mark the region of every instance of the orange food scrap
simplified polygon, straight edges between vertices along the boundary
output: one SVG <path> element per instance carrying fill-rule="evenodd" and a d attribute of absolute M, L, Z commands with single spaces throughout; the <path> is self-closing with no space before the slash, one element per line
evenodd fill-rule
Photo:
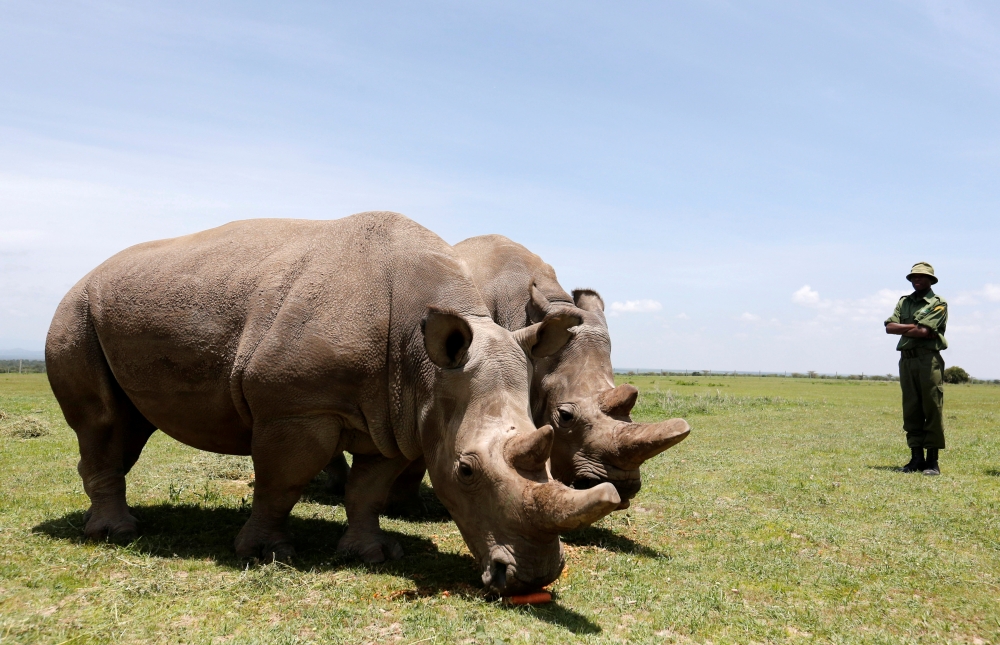
<path fill-rule="evenodd" d="M 545 604 L 552 601 L 552 594 L 547 591 L 541 591 L 528 594 L 511 596 L 508 598 L 508 602 L 515 605 L 541 604 Z"/>

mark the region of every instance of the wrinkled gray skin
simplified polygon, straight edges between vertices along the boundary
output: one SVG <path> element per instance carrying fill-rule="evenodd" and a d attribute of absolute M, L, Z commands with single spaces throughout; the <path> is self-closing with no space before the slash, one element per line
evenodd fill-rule
<path fill-rule="evenodd" d="M 57 309 L 46 343 L 47 375 L 68 422 L 77 433 L 81 456 L 79 471 L 91 503 L 84 531 L 89 538 L 130 539 L 138 527 L 126 504 L 125 477 L 155 428 L 199 450 L 252 455 L 257 479 L 251 516 L 235 540 L 239 556 L 288 559 L 293 552 L 285 521 L 306 484 L 339 452 L 355 455 L 344 499 L 349 525 L 337 548 L 373 562 L 402 556 L 398 543 L 379 529 L 378 514 L 395 479 L 413 460 L 425 460 L 433 483 L 478 562 L 487 588 L 503 594 L 530 590 L 556 579 L 564 565 L 558 534 L 607 514 L 621 502 L 613 486 L 578 492 L 549 479 L 546 464 L 554 437 L 551 427 L 535 428 L 529 410 L 529 362 L 561 348 L 578 319 L 561 313 L 514 334 L 493 322 L 462 261 L 440 238 L 397 213 L 364 213 L 335 221 L 255 220 L 236 222 L 197 234 L 135 246 L 109 259 L 74 286 Z"/>
<path fill-rule="evenodd" d="M 547 357 L 535 359 L 531 390 L 531 408 L 535 424 L 550 424 L 556 429 L 550 464 L 553 477 L 580 490 L 606 482 L 613 483 L 621 498 L 620 508 L 627 508 L 641 486 L 640 464 L 686 438 L 691 429 L 682 418 L 651 424 L 632 423 L 629 415 L 639 393 L 633 385 L 614 386 L 611 358 L 611 344 L 601 298 L 594 290 L 574 290 L 572 297 L 562 289 L 551 266 L 521 245 L 497 234 L 467 239 L 454 247 L 468 266 L 493 320 L 508 330 L 524 329 L 557 312 L 580 317 L 582 324 L 572 329 L 572 337 L 562 350 Z M 418 461 L 400 476 L 390 498 L 403 504 L 415 497 L 423 472 Z M 326 469 L 334 488 L 343 482 L 349 469 L 341 456 Z"/>

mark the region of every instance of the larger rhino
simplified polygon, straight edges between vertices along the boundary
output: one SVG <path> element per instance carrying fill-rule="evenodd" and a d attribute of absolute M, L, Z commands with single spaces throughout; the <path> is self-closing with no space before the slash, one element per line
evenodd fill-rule
<path fill-rule="evenodd" d="M 47 375 L 69 425 L 77 432 L 81 457 L 78 469 L 91 502 L 84 533 L 92 538 L 133 536 L 137 525 L 126 503 L 125 478 L 155 428 L 192 447 L 222 453 L 252 455 L 257 478 L 251 515 L 235 540 L 238 555 L 285 559 L 294 553 L 285 523 L 303 488 L 338 451 L 355 455 L 344 502 L 350 523 L 337 548 L 373 561 L 402 556 L 400 546 L 379 528 L 378 513 L 395 478 L 414 460 L 425 459 L 433 483 L 481 568 L 484 585 L 501 595 L 546 585 L 558 576 L 564 563 L 558 534 L 610 513 L 621 501 L 612 485 L 578 492 L 548 478 L 546 465 L 553 439 L 552 427 L 535 428 L 529 410 L 529 361 L 558 350 L 579 318 L 560 314 L 513 334 L 494 323 L 461 259 L 439 237 L 397 213 L 364 213 L 334 221 L 254 220 L 236 222 L 197 234 L 133 246 L 103 263 L 73 287 L 57 308 L 46 342 Z"/>
<path fill-rule="evenodd" d="M 633 423 L 630 414 L 639 392 L 632 384 L 614 385 L 611 357 L 611 345 L 602 299 L 594 290 L 578 289 L 570 295 L 558 283 L 554 269 L 525 247 L 501 235 L 483 235 L 462 241 L 453 248 L 465 261 L 494 321 L 510 331 L 525 329 L 554 314 L 577 316 L 583 323 L 572 330 L 572 339 L 559 351 L 535 359 L 531 390 L 531 405 L 534 423 L 554 425 L 555 435 L 550 464 L 553 477 L 580 490 L 608 482 L 615 486 L 622 500 L 620 508 L 627 508 L 641 486 L 641 464 L 688 437 L 691 427 L 681 418 L 651 424 Z M 414 498 L 424 471 L 417 461 L 400 476 L 392 493 L 393 500 L 406 504 Z M 343 484 L 350 469 L 340 455 L 325 469 L 335 489 Z"/>

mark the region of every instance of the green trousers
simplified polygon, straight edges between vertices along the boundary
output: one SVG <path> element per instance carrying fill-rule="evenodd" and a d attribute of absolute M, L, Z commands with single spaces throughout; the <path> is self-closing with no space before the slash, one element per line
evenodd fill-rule
<path fill-rule="evenodd" d="M 944 362 L 939 352 L 931 350 L 917 350 L 915 356 L 907 357 L 908 351 L 901 356 L 899 364 L 903 412 L 903 426 L 906 433 L 907 443 L 910 448 L 945 448 L 943 421 L 943 382 Z"/>

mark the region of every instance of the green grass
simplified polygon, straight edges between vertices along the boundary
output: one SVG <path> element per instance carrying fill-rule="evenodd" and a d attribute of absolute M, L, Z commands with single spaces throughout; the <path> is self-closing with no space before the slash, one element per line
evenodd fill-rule
<path fill-rule="evenodd" d="M 908 456 L 901 427 L 897 383 L 742 377 L 620 377 L 643 391 L 635 415 L 643 421 L 683 414 L 694 426 L 690 438 L 644 467 L 644 486 L 632 508 L 566 538 L 568 570 L 554 586 L 557 602 L 537 608 L 512 608 L 480 597 L 473 564 L 456 529 L 427 490 L 426 509 L 413 518 L 384 518 L 384 527 L 399 537 L 408 555 L 400 562 L 370 567 L 338 558 L 334 548 L 345 527 L 344 509 L 316 483 L 292 513 L 299 555 L 295 565 L 246 566 L 233 556 L 232 541 L 249 511 L 252 469 L 245 459 L 199 453 L 156 433 L 129 479 L 129 498 L 141 523 L 142 538 L 128 547 L 81 542 L 81 524 L 87 501 L 76 473 L 77 448 L 42 375 L 0 374 L 0 621 L 0 643 L 179 643 L 426 643 L 671 642 L 1000 643 L 1000 386 L 947 386 L 946 411 L 949 450 L 943 452 L 941 478 L 894 473 Z"/>

